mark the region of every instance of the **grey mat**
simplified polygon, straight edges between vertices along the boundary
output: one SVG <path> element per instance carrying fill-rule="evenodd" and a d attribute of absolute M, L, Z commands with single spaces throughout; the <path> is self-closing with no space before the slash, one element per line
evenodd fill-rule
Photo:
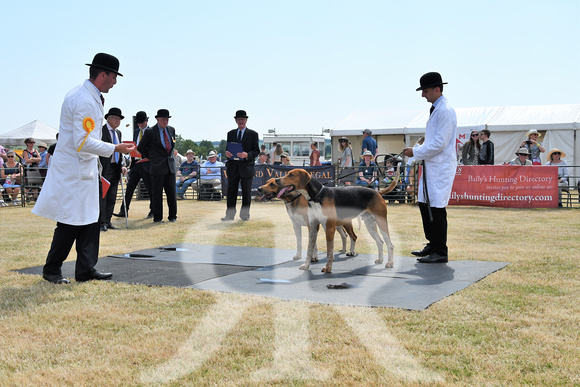
<path fill-rule="evenodd" d="M 395 268 L 385 269 L 384 264 L 374 264 L 376 256 L 363 254 L 348 258 L 343 254 L 336 254 L 332 273 L 328 274 L 320 272 L 326 262 L 325 258 L 311 265 L 310 270 L 304 271 L 297 269 L 304 261 L 292 261 L 295 250 L 184 244 L 177 244 L 101 258 L 96 269 L 114 272 L 113 281 L 151 285 L 190 287 L 198 289 L 268 296 L 291 300 L 302 300 L 328 304 L 400 308 L 414 310 L 421 310 L 505 267 L 509 263 L 478 261 L 451 261 L 446 264 L 419 264 L 414 257 L 395 257 Z M 63 264 L 63 275 L 74 279 L 74 260 Z M 42 274 L 40 266 L 17 271 L 26 274 Z"/>

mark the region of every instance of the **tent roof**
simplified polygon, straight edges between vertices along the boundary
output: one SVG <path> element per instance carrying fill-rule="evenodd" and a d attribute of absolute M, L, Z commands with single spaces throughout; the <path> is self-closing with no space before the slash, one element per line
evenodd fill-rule
<path fill-rule="evenodd" d="M 35 140 L 44 142 L 49 145 L 56 143 L 56 135 L 58 130 L 38 120 L 36 120 L 17 129 L 1 134 L 0 135 L 0 144 L 4 146 L 20 146 L 24 147 L 24 140 L 27 138 L 34 138 Z"/>
<path fill-rule="evenodd" d="M 456 108 L 458 127 L 466 130 L 480 130 L 486 128 L 492 131 L 519 131 L 532 129 L 546 130 L 580 129 L 580 104 L 567 104 L 565 105 L 511 106 L 480 107 L 470 108 Z M 429 114 L 428 109 L 419 111 L 415 110 L 409 111 L 358 111 L 351 114 L 333 129 L 331 135 L 359 135 L 363 129 L 372 129 L 373 135 L 388 134 L 404 134 L 424 133 Z"/>

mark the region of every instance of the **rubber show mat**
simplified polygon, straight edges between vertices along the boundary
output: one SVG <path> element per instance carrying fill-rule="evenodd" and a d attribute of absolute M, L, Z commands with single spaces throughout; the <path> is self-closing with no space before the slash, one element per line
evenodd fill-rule
<path fill-rule="evenodd" d="M 232 292 L 274 297 L 290 300 L 300 300 L 328 304 L 379 307 L 390 307 L 414 310 L 423 310 L 438 301 L 469 286 L 509 264 L 504 262 L 470 261 L 451 261 L 445 264 L 422 264 L 410 257 L 395 257 L 395 267 L 387 269 L 384 264 L 375 264 L 376 255 L 360 254 L 349 258 L 342 254 L 336 254 L 332 273 L 321 273 L 326 261 L 325 254 L 320 254 L 318 262 L 312 263 L 309 270 L 298 270 L 304 260 L 296 261 L 292 260 L 296 250 L 248 247 L 201 245 L 183 243 L 99 258 L 97 270 L 114 273 L 113 281 L 136 284 L 184 287 L 214 291 Z M 63 276 L 74 278 L 74 260 L 63 263 Z M 42 275 L 42 266 L 16 270 L 24 274 Z"/>

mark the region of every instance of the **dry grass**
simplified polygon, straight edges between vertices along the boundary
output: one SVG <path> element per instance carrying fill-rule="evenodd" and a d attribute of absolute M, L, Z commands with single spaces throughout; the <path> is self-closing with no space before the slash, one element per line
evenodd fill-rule
<path fill-rule="evenodd" d="M 3 239 L 0 266 L 0 386 L 44 385 L 107 386 L 152 385 L 439 385 L 580 385 L 579 299 L 580 275 L 578 256 L 580 217 L 577 210 L 521 210 L 482 208 L 448 208 L 451 259 L 509 261 L 508 267 L 420 312 L 383 308 L 356 308 L 281 301 L 276 299 L 164 287 L 151 287 L 108 282 L 93 282 L 56 287 L 37 276 L 21 275 L 10 270 L 43 264 L 52 236 L 54 222 L 31 215 L 30 208 L 2 208 L 0 212 Z M 220 223 L 226 203 L 180 201 L 178 223 L 155 226 L 141 218 L 147 213 L 146 202 L 133 202 L 129 230 L 113 230 L 101 235 L 101 255 L 115 254 L 180 242 L 225 245 L 295 248 L 295 242 L 288 217 L 281 203 L 253 203 L 251 222 Z M 401 205 L 389 207 L 390 226 L 396 255 L 406 255 L 423 242 L 418 208 Z M 374 254 L 377 250 L 367 232 L 361 230 L 357 251 Z"/>

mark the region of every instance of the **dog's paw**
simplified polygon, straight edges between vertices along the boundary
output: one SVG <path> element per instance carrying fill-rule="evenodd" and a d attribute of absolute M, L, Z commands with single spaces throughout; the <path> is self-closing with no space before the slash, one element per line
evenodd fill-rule
<path fill-rule="evenodd" d="M 301 270 L 307 270 L 309 269 L 309 265 L 307 264 L 303 264 L 298 268 Z"/>
<path fill-rule="evenodd" d="M 353 251 L 350 251 L 346 253 L 346 257 L 347 256 L 351 257 L 356 255 L 357 254 Z"/>
<path fill-rule="evenodd" d="M 322 268 L 321 272 L 326 273 L 331 273 L 331 269 L 330 269 L 325 266 L 325 267 Z"/>
<path fill-rule="evenodd" d="M 379 258 L 375 260 L 376 265 L 377 264 L 379 264 L 383 263 L 383 259 Z"/>
<path fill-rule="evenodd" d="M 300 260 L 302 258 L 301 255 L 295 255 L 293 258 L 293 260 Z"/>
<path fill-rule="evenodd" d="M 386 263 L 385 268 L 393 268 L 394 266 L 394 262 L 387 262 L 387 265 Z"/>
<path fill-rule="evenodd" d="M 344 249 L 340 249 L 339 252 L 340 253 L 345 253 L 346 251 L 346 249 L 342 248 Z"/>
<path fill-rule="evenodd" d="M 318 262 L 318 257 L 312 257 L 311 260 L 311 262 Z"/>

